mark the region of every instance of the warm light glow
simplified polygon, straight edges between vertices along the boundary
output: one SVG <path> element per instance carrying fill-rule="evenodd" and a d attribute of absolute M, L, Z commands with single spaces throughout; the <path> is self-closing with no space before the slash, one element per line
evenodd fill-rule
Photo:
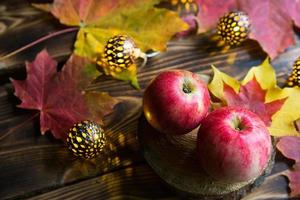
<path fill-rule="evenodd" d="M 152 117 L 150 112 L 148 111 L 146 111 L 144 112 L 147 119 L 150 120 L 151 120 L 151 116 Z"/>
<path fill-rule="evenodd" d="M 120 133 L 119 132 L 118 141 L 120 146 L 125 146 L 125 138 L 124 134 Z"/>

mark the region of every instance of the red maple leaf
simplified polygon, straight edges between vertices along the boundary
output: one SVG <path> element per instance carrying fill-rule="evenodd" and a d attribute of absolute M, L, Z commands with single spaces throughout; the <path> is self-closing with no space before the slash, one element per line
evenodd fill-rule
<path fill-rule="evenodd" d="M 282 137 L 276 145 L 278 150 L 286 157 L 295 161 L 295 164 L 293 165 L 293 169 L 289 170 L 288 172 L 284 174 L 288 177 L 289 181 L 289 186 L 291 190 L 291 195 L 294 197 L 300 195 L 300 138 L 298 137 L 288 136 L 286 137 Z"/>
<path fill-rule="evenodd" d="M 216 27 L 219 19 L 221 17 L 230 11 L 237 11 L 235 10 L 243 11 L 249 15 L 251 26 L 250 38 L 258 41 L 261 46 L 269 55 L 272 59 L 275 57 L 281 52 L 291 45 L 295 43 L 294 38 L 293 23 L 300 28 L 300 1 L 294 0 L 265 0 L 261 1 L 253 0 L 230 0 L 226 1 L 214 0 L 196 0 L 199 6 L 199 12 L 198 16 L 200 29 L 198 31 L 203 32 Z"/>
<path fill-rule="evenodd" d="M 105 93 L 97 93 L 97 98 L 91 98 L 96 95 L 88 93 L 84 93 L 83 90 L 92 80 L 94 76 L 94 73 L 90 73 L 87 69 L 88 60 L 77 56 L 71 56 L 61 71 L 57 73 L 57 62 L 50 57 L 46 50 L 42 50 L 37 56 L 35 60 L 31 63 L 26 63 L 27 76 L 26 80 L 12 80 L 15 90 L 15 95 L 20 98 L 22 102 L 19 106 L 21 108 L 39 110 L 40 114 L 40 125 L 41 133 L 45 134 L 46 131 L 50 130 L 55 137 L 59 139 L 66 139 L 66 131 L 75 123 L 86 119 L 97 120 L 97 122 L 101 122 L 101 118 L 105 115 L 111 112 L 117 101 Z M 104 102 L 100 100 L 104 98 Z"/>
<path fill-rule="evenodd" d="M 260 85 L 254 76 L 252 80 L 241 86 L 240 89 L 239 93 L 236 93 L 232 87 L 223 82 L 224 88 L 224 95 L 228 106 L 236 106 L 243 107 L 257 114 L 264 122 L 268 127 L 271 123 L 271 119 L 274 114 L 278 111 L 280 110 L 286 99 L 286 98 L 281 99 L 266 103 L 265 102 L 266 93 L 267 91 L 262 89 Z"/>
<path fill-rule="evenodd" d="M 197 16 L 199 20 L 199 32 L 204 32 L 210 29 L 215 28 L 217 24 L 219 19 L 225 14 L 235 9 L 236 7 L 236 0 L 229 0 L 225 1 L 217 0 L 195 0 L 198 4 L 199 8 L 198 16 Z"/>

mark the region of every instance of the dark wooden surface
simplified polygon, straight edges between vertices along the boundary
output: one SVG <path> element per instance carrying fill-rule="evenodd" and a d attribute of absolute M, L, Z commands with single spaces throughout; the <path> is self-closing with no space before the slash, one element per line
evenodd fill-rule
<path fill-rule="evenodd" d="M 0 59 L 0 199 L 126 199 L 178 199 L 183 198 L 164 183 L 152 170 L 143 159 L 138 142 L 136 138 L 138 121 L 141 114 L 141 99 L 143 90 L 149 81 L 160 72 L 166 69 L 185 69 L 210 75 L 211 71 L 210 65 L 213 64 L 222 70 L 238 78 L 242 77 L 251 66 L 259 64 L 266 58 L 266 54 L 262 51 L 258 44 L 252 41 L 248 41 L 239 47 L 227 49 L 209 35 L 202 35 L 184 40 L 171 41 L 168 46 L 168 51 L 150 59 L 145 67 L 139 70 L 139 78 L 142 91 L 137 91 L 131 88 L 128 84 L 106 78 L 99 78 L 98 82 L 93 85 L 88 89 L 106 91 L 123 101 L 115 109 L 114 113 L 106 118 L 106 127 L 109 144 L 103 156 L 93 160 L 83 160 L 74 158 L 66 149 L 62 142 L 56 140 L 49 134 L 41 136 L 39 132 L 38 115 L 35 111 L 22 110 L 15 107 L 19 102 L 12 94 L 13 90 L 8 77 L 25 78 L 24 60 L 31 61 L 40 50 L 46 48 L 54 58 L 62 62 L 70 55 L 76 32 L 54 37 L 6 59 Z M 59 23 L 49 15 L 33 9 L 27 1 L 17 0 L 0 0 L 0 53 L 1 57 L 49 33 L 66 28 Z M 263 199 L 288 199 L 288 182 L 281 174 L 288 168 L 289 164 L 279 153 L 272 173 L 261 186 L 245 196 L 244 200 Z M 279 81 L 282 85 L 287 77 L 294 59 L 300 55 L 300 46 L 299 41 L 297 37 L 297 45 L 289 49 L 272 62 L 277 72 Z"/>

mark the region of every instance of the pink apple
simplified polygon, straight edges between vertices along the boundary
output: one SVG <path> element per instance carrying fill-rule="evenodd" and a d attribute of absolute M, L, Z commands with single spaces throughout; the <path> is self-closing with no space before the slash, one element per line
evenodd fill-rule
<path fill-rule="evenodd" d="M 207 114 L 210 103 L 209 93 L 205 83 L 200 79 L 198 75 L 188 71 L 180 70 L 174 70 L 170 71 L 166 71 L 161 73 L 154 79 L 152 81 L 145 91 L 143 101 L 143 108 L 146 119 L 154 128 L 163 133 L 176 134 L 184 134 L 189 132 L 199 126 L 200 122 Z"/>
<path fill-rule="evenodd" d="M 203 169 L 212 177 L 218 180 L 229 182 L 238 182 L 251 180 L 259 176 L 266 167 L 270 157 L 272 147 L 271 140 L 268 130 L 264 123 L 257 115 L 250 111 L 242 108 L 232 107 L 224 107 L 210 113 L 201 123 L 198 134 L 197 147 L 198 156 Z"/>

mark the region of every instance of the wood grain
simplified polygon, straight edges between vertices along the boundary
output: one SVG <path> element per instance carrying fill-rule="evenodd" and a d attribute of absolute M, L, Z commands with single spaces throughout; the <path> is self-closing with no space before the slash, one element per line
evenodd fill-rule
<path fill-rule="evenodd" d="M 41 15 L 41 12 L 28 6 L 28 2 L 24 1 L 16 0 L 2 0 L 0 6 L 0 35 L 8 30 L 17 29 L 22 25 L 30 23 L 31 20 L 37 18 L 37 16 Z"/>
<path fill-rule="evenodd" d="M 160 72 L 167 69 L 185 69 L 205 74 L 211 75 L 210 65 L 214 64 L 222 70 L 238 78 L 242 77 L 251 66 L 259 64 L 266 58 L 266 54 L 262 51 L 258 44 L 252 41 L 248 41 L 239 47 L 229 49 L 223 45 L 211 34 L 202 35 L 184 40 L 173 40 L 168 45 L 168 51 L 160 54 L 150 59 L 145 67 L 139 69 L 139 79 L 142 87 L 141 91 L 134 90 L 126 83 L 114 80 L 107 77 L 101 77 L 88 89 L 106 91 L 123 101 L 115 109 L 114 113 L 105 119 L 107 133 L 110 143 L 102 156 L 93 160 L 83 160 L 74 158 L 66 149 L 63 143 L 55 140 L 49 133 L 44 136 L 40 135 L 39 131 L 38 114 L 34 111 L 23 110 L 15 107 L 20 101 L 13 96 L 13 90 L 8 77 L 23 79 L 26 75 L 24 62 L 27 60 L 31 61 L 41 49 L 46 48 L 55 59 L 63 62 L 71 53 L 76 32 L 61 35 L 50 39 L 9 58 L 1 60 L 1 57 L 49 33 L 67 28 L 47 14 L 38 12 L 31 8 L 29 4 L 21 0 L 5 0 L 0 2 L 0 23 L 5 23 L 6 29 L 0 33 L 0 154 L 0 199 L 34 197 L 38 199 L 76 199 L 82 195 L 86 196 L 86 199 L 146 199 L 157 198 L 165 199 L 174 198 L 175 194 L 165 187 L 161 180 L 146 166 L 140 151 L 138 142 L 136 138 L 138 119 L 141 114 L 141 99 L 143 90 L 151 79 Z M 297 36 L 297 45 L 289 49 L 272 62 L 276 69 L 282 85 L 291 69 L 291 64 L 300 52 L 299 38 Z M 4 20 L 3 16 L 18 14 L 14 11 L 19 11 L 18 16 L 22 19 L 22 23 L 15 24 Z M 279 177 L 282 197 L 287 196 L 286 180 Z M 126 177 L 126 170 L 135 172 Z M 269 197 L 275 199 L 274 192 L 270 192 Z M 266 187 L 273 188 L 271 180 Z M 264 190 L 258 190 L 257 194 L 262 194 Z M 278 173 L 277 162 L 274 169 Z M 249 199 L 256 199 L 249 195 Z M 5 12 L 1 10 L 5 7 Z M 109 189 L 105 185 L 110 185 Z"/>
<path fill-rule="evenodd" d="M 152 171 L 147 165 L 140 164 L 134 167 L 130 166 L 126 168 L 97 177 L 53 190 L 37 196 L 30 198 L 31 200 L 46 199 L 53 199 L 57 200 L 64 199 L 81 199 L 83 198 L 87 200 L 102 199 L 166 199 L 170 200 L 181 199 L 200 199 L 198 198 L 191 198 L 177 194 L 165 185 Z M 281 174 L 285 171 L 280 171 L 266 178 L 262 185 L 251 193 L 244 197 L 242 200 L 260 200 L 289 199 L 287 192 L 286 194 L 287 186 L 287 181 Z M 274 169 L 281 170 L 286 169 L 286 165 L 277 163 Z M 240 198 L 232 196 L 227 198 L 233 200 Z M 200 198 L 204 200 L 208 198 Z"/>
<path fill-rule="evenodd" d="M 52 199 L 50 200 L 69 199 L 104 199 L 102 200 L 111 199 L 173 199 L 174 195 L 162 182 L 152 171 L 147 165 L 141 164 L 143 165 L 135 165 L 134 167 L 130 166 L 124 169 L 109 173 L 99 177 L 94 178 L 71 185 L 67 186 L 61 188 L 29 199 L 34 200 L 44 200 Z"/>
<path fill-rule="evenodd" d="M 0 148 L 0 158 L 1 162 L 0 169 L 0 184 L 2 188 L 0 192 L 0 197 L 11 197 L 25 194 L 29 192 L 40 190 L 49 187 L 55 187 L 90 177 L 138 162 L 142 160 L 138 150 L 138 144 L 135 139 L 137 122 L 137 118 L 140 114 L 140 103 L 139 99 L 132 97 L 118 97 L 123 102 L 117 106 L 114 113 L 106 119 L 107 127 L 105 127 L 107 136 L 109 142 L 104 152 L 99 158 L 91 160 L 83 160 L 74 158 L 67 150 L 61 142 L 56 141 L 48 135 L 47 137 L 39 135 L 38 126 L 38 122 L 36 113 L 29 114 L 27 113 L 14 115 L 8 120 L 10 124 L 4 123 L 0 123 L 0 125 L 5 131 L 1 132 L 0 139 L 1 143 Z M 4 125 L 9 126 L 4 129 Z M 6 184 L 8 180 L 10 184 Z"/>

